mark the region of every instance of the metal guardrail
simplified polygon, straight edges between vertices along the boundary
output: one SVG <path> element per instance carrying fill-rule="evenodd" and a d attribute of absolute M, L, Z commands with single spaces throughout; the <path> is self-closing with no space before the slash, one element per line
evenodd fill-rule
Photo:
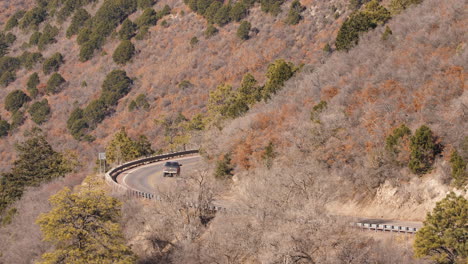
<path fill-rule="evenodd" d="M 377 231 L 386 232 L 393 232 L 402 233 L 415 234 L 418 230 L 418 228 L 414 227 L 400 226 L 396 225 L 380 224 L 375 224 L 359 222 L 357 223 L 352 223 L 353 226 L 362 229 L 373 230 L 377 232 Z"/>
<path fill-rule="evenodd" d="M 113 168 L 106 173 L 105 174 L 105 179 L 107 183 L 111 186 L 114 192 L 118 192 L 127 196 L 132 197 L 158 201 L 162 201 L 162 198 L 158 195 L 151 193 L 143 192 L 127 188 L 117 182 L 117 176 L 121 173 L 130 169 L 144 165 L 170 159 L 199 153 L 199 150 L 189 150 L 180 152 L 166 154 L 143 158 L 125 163 Z M 226 209 L 218 206 L 211 205 L 209 206 L 203 206 L 203 209 L 214 211 L 226 211 Z M 192 202 L 187 202 L 186 205 L 192 208 L 200 208 L 199 204 Z"/>

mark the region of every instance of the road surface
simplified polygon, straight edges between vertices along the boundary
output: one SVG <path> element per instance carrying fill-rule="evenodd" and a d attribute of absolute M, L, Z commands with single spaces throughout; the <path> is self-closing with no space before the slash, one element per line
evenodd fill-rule
<path fill-rule="evenodd" d="M 170 190 L 171 186 L 177 184 L 178 178 L 176 177 L 163 177 L 163 166 L 166 161 L 157 162 L 131 169 L 120 174 L 117 178 L 117 182 L 129 188 L 134 190 L 148 193 L 157 194 L 158 190 Z M 351 222 L 374 224 L 383 224 L 397 226 L 413 227 L 419 229 L 424 225 L 420 222 L 404 221 L 398 220 L 371 218 L 359 218 L 344 216 L 340 216 L 344 218 L 349 218 Z M 199 169 L 201 165 L 201 158 L 198 154 L 193 156 L 173 159 L 170 161 L 176 161 L 182 164 L 181 173 L 182 174 L 195 171 Z"/>
<path fill-rule="evenodd" d="M 117 182 L 133 190 L 155 194 L 159 190 L 169 188 L 174 184 L 177 184 L 177 177 L 163 177 L 163 167 L 165 162 L 170 161 L 176 161 L 182 164 L 181 171 L 182 175 L 187 172 L 193 172 L 200 168 L 201 158 L 198 154 L 194 156 L 191 156 L 158 162 L 134 168 L 124 172 L 118 175 Z"/>

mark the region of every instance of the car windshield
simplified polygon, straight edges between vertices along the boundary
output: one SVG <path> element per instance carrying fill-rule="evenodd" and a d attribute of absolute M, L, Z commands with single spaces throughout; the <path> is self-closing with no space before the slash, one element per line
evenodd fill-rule
<path fill-rule="evenodd" d="M 167 167 L 179 167 L 179 166 L 178 162 L 166 162 L 165 165 Z"/>

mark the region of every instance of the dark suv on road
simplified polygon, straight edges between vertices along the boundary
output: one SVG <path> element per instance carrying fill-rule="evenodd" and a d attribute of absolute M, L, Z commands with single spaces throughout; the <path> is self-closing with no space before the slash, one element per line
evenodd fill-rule
<path fill-rule="evenodd" d="M 163 177 L 170 177 L 179 176 L 182 164 L 181 164 L 177 162 L 169 161 L 165 163 L 163 171 Z"/>

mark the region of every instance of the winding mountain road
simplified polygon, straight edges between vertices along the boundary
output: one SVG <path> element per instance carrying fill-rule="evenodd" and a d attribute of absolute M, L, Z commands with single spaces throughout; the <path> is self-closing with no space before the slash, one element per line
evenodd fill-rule
<path fill-rule="evenodd" d="M 168 160 L 165 160 L 137 167 L 124 172 L 118 175 L 117 180 L 118 183 L 132 190 L 148 193 L 156 194 L 160 190 L 170 190 L 174 185 L 178 183 L 179 178 L 175 177 L 163 177 L 163 171 L 164 163 Z M 376 230 L 374 229 L 383 230 L 381 225 L 396 226 L 400 226 L 419 229 L 423 226 L 422 222 L 403 221 L 399 220 L 371 218 L 354 218 L 354 222 L 361 223 L 363 228 Z M 202 159 L 199 155 L 194 155 L 170 160 L 182 163 L 181 174 L 195 171 L 200 168 Z M 351 219 L 351 217 L 343 216 L 342 217 Z"/>

